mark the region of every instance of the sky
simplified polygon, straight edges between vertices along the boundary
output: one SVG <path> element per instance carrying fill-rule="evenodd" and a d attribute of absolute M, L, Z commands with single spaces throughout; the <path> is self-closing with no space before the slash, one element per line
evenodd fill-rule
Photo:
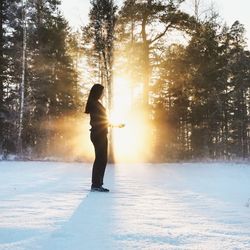
<path fill-rule="evenodd" d="M 220 15 L 223 19 L 228 25 L 232 25 L 235 20 L 239 20 L 243 24 L 245 25 L 246 31 L 246 36 L 248 40 L 248 45 L 250 48 L 250 17 L 249 13 L 250 7 L 250 0 L 214 0 L 213 2 L 216 10 L 218 11 Z M 82 25 L 86 24 L 88 21 L 88 15 L 90 7 L 90 0 L 62 0 L 62 10 L 66 18 L 69 22 L 74 28 L 78 28 Z M 122 3 L 122 0 L 116 0 L 117 3 Z M 186 2 L 191 2 L 194 0 L 186 0 Z M 203 0 L 205 2 L 209 2 L 204 0 Z"/>

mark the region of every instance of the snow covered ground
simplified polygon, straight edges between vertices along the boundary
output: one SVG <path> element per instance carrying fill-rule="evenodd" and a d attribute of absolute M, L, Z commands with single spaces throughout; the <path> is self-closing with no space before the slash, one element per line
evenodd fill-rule
<path fill-rule="evenodd" d="M 208 163 L 162 164 L 142 164 L 109 166 L 106 173 L 105 186 L 111 189 L 110 193 L 89 193 L 91 170 L 91 165 L 79 163 L 17 162 L 0 162 L 0 250 L 73 250 L 164 249 L 224 249 L 250 249 L 250 164 Z"/>

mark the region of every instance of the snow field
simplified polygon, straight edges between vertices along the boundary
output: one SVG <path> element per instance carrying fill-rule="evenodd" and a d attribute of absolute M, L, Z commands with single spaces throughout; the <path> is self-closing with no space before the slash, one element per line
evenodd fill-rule
<path fill-rule="evenodd" d="M 205 249 L 235 249 L 250 249 L 250 209 L 247 202 L 250 197 L 250 164 L 212 163 L 156 164 L 119 164 L 115 166 L 108 166 L 105 178 L 105 186 L 111 189 L 111 193 L 90 193 L 91 164 L 75 163 L 33 162 L 0 162 L 0 250 L 74 250 L 160 249 Z"/>

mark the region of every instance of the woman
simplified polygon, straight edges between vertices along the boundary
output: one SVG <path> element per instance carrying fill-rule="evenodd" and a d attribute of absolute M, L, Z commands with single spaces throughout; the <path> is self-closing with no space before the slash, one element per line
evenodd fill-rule
<path fill-rule="evenodd" d="M 107 156 L 108 142 L 107 138 L 108 128 L 109 125 L 106 113 L 106 109 L 103 106 L 99 101 L 103 97 L 104 87 L 99 84 L 95 84 L 91 89 L 89 95 L 85 111 L 85 113 L 90 114 L 90 123 L 91 127 L 90 131 L 91 131 L 90 137 L 95 149 L 95 160 L 93 165 L 92 174 L 92 182 L 91 191 L 108 192 L 110 191 L 103 187 L 102 188 L 104 175 L 107 163 Z"/>

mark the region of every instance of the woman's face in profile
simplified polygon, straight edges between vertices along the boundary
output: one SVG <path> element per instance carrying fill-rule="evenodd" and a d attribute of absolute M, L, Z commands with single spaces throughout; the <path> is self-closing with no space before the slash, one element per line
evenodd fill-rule
<path fill-rule="evenodd" d="M 104 91 L 103 90 L 99 99 L 102 100 L 102 99 L 104 95 Z"/>

